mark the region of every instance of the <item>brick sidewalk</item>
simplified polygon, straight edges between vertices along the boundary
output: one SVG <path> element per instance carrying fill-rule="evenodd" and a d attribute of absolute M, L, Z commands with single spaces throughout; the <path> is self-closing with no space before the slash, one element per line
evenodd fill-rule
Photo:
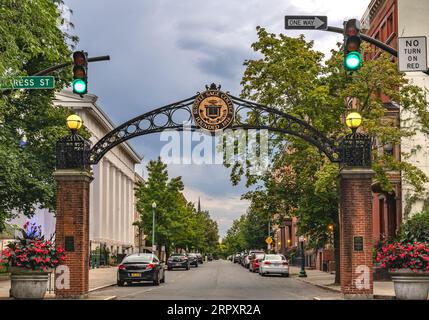
<path fill-rule="evenodd" d="M 299 273 L 300 267 L 290 266 L 290 272 L 291 276 L 296 276 L 299 280 L 336 292 L 341 292 L 340 286 L 334 284 L 335 274 L 332 274 L 318 270 L 306 270 L 307 278 L 301 278 L 297 277 Z M 395 297 L 393 282 L 389 281 L 374 281 L 374 298 L 387 299 L 394 299 Z"/>
<path fill-rule="evenodd" d="M 117 267 L 109 267 L 107 268 L 102 268 L 90 269 L 89 276 L 89 286 L 90 292 L 98 289 L 116 284 L 116 277 Z M 4 299 L 9 297 L 10 280 L 0 280 L 0 298 Z"/>

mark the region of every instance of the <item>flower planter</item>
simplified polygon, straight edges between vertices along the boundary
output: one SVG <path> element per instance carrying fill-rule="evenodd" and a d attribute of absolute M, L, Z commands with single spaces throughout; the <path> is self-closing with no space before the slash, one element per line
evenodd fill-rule
<path fill-rule="evenodd" d="M 48 283 L 51 270 L 34 270 L 18 267 L 10 267 L 9 270 L 11 273 L 11 286 L 10 293 L 11 297 L 18 299 L 43 299 L 47 290 Z"/>
<path fill-rule="evenodd" d="M 427 300 L 429 293 L 429 272 L 425 272 L 421 270 L 414 272 L 410 269 L 398 269 L 394 271 L 390 270 L 390 274 L 393 282 L 394 282 L 394 286 L 396 298 L 400 300 Z"/>

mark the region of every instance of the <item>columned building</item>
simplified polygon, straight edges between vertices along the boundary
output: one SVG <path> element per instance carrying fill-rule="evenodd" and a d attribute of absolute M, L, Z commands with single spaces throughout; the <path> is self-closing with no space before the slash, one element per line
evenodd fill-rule
<path fill-rule="evenodd" d="M 107 248 L 111 255 L 130 253 L 135 251 L 135 228 L 132 224 L 135 220 L 135 203 L 134 190 L 136 178 L 135 171 L 135 165 L 141 163 L 142 157 L 129 144 L 125 142 L 110 150 L 93 168 L 94 179 L 90 186 L 90 231 L 91 251 L 101 247 Z M 69 108 L 82 118 L 84 125 L 91 134 L 90 140 L 93 145 L 116 126 L 96 103 L 98 97 L 92 94 L 87 94 L 82 98 L 68 91 L 64 90 L 56 95 L 55 105 Z"/>
<path fill-rule="evenodd" d="M 91 251 L 94 256 L 98 256 L 102 264 L 107 262 L 108 256 L 103 254 L 106 250 L 112 256 L 134 252 L 138 250 L 135 244 L 135 228 L 133 224 L 135 220 L 135 195 L 134 190 L 136 181 L 140 181 L 135 172 L 135 165 L 141 163 L 142 157 L 129 144 L 125 142 L 108 151 L 97 165 L 92 166 L 94 179 L 90 185 L 90 237 Z M 97 103 L 97 96 L 88 93 L 82 98 L 68 90 L 64 90 L 56 94 L 55 105 L 70 108 L 82 118 L 84 125 L 91 135 L 90 141 L 93 145 L 106 134 L 116 127 Z M 55 231 L 55 213 L 50 212 L 46 209 L 39 209 L 30 221 L 42 226 L 42 233 L 49 238 Z M 28 220 L 24 215 L 7 222 L 21 227 Z"/>

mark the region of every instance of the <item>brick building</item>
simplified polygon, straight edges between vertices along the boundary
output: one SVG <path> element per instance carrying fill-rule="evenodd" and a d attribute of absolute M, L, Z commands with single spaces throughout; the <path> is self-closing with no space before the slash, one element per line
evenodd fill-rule
<path fill-rule="evenodd" d="M 427 23 L 427 17 L 429 13 L 429 1 L 425 0 L 372 0 L 361 20 L 364 33 L 381 41 L 398 50 L 398 37 L 421 36 L 429 36 L 429 27 Z M 383 193 L 377 185 L 373 185 L 374 197 L 373 205 L 374 211 L 373 222 L 375 241 L 383 237 L 391 238 L 395 236 L 402 221 L 412 214 L 421 211 L 429 194 L 416 195 L 398 171 L 388 172 L 389 178 L 395 188 L 394 193 L 390 194 Z M 392 154 L 399 160 L 402 152 L 408 152 L 420 145 L 420 149 L 407 160 L 429 175 L 428 139 L 419 133 L 411 138 L 405 138 L 401 140 L 401 145 L 388 145 L 378 151 Z M 387 122 L 400 126 L 410 125 L 403 122 L 404 112 L 400 105 L 391 100 L 386 96 L 381 96 L 386 108 L 385 117 Z M 408 72 L 405 77 L 413 84 L 426 89 L 427 75 L 421 72 Z M 367 54 L 366 59 L 374 59 L 380 54 L 380 50 L 373 46 L 373 53 Z"/>

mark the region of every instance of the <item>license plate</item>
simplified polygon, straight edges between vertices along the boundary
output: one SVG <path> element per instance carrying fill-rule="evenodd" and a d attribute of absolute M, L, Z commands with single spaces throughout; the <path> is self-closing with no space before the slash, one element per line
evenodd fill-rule
<path fill-rule="evenodd" d="M 180 263 L 175 263 L 175 266 L 180 266 L 182 264 Z"/>
<path fill-rule="evenodd" d="M 139 273 L 131 273 L 131 277 L 139 277 L 142 275 Z"/>

